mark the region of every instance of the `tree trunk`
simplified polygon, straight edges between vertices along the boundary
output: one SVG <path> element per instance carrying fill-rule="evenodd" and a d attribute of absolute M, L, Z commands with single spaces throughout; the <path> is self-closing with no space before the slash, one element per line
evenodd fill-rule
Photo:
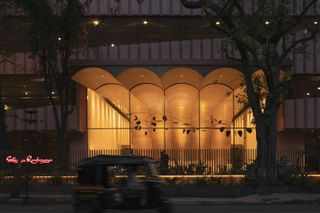
<path fill-rule="evenodd" d="M 276 128 L 277 110 L 273 110 L 272 115 L 269 119 L 269 122 L 263 121 L 258 121 L 256 122 L 257 156 L 257 174 L 264 180 L 276 179 L 277 172 L 276 171 Z"/>
<path fill-rule="evenodd" d="M 6 131 L 5 114 L 4 105 L 2 99 L 1 92 L 0 90 L 0 150 L 3 150 L 8 148 L 7 139 Z M 0 89 L 1 90 L 1 87 Z"/>
<path fill-rule="evenodd" d="M 65 129 L 61 127 L 61 128 L 57 130 L 58 140 L 58 149 L 59 161 L 59 165 L 62 170 L 63 170 L 67 169 L 66 156 L 66 152 L 65 147 L 66 149 L 65 142 Z"/>

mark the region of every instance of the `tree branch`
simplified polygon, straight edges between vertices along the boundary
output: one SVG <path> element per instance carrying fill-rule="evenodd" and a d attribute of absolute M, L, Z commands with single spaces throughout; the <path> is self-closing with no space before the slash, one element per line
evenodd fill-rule
<path fill-rule="evenodd" d="M 310 36 L 299 39 L 295 41 L 285 50 L 284 51 L 280 57 L 280 59 L 282 62 L 291 51 L 294 48 L 299 44 L 313 39 L 317 34 L 319 32 L 315 31 L 310 35 Z"/>
<path fill-rule="evenodd" d="M 182 3 L 184 7 L 191 9 L 197 9 L 201 8 L 204 2 L 204 0 L 195 1 L 181 0 L 181 4 Z"/>

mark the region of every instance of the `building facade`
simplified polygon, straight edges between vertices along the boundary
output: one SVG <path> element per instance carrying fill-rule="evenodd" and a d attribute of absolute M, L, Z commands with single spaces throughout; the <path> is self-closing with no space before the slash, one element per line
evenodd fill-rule
<path fill-rule="evenodd" d="M 88 42 L 87 47 L 75 50 L 72 61 L 74 72 L 72 79 L 78 84 L 75 93 L 74 110 L 69 120 L 68 129 L 70 137 L 70 149 L 101 150 L 109 149 L 118 150 L 124 149 L 169 150 L 189 149 L 193 150 L 228 149 L 233 148 L 256 149 L 255 129 L 251 111 L 237 100 L 244 93 L 242 85 L 243 77 L 237 69 L 237 64 L 227 59 L 225 52 L 225 38 L 210 28 L 210 21 L 203 17 L 200 10 L 185 9 L 178 0 L 144 0 L 140 1 L 122 0 L 93 0 L 87 12 Z M 278 149 L 311 149 L 320 143 L 320 41 L 312 40 L 307 47 L 309 55 L 293 53 L 289 56 L 288 66 L 293 72 L 293 86 L 285 96 L 279 111 L 277 128 L 278 134 Z M 15 136 L 17 132 L 50 132 L 55 130 L 53 117 L 44 94 L 38 93 L 42 80 L 36 72 L 37 64 L 25 52 L 13 54 L 12 58 L 15 63 L 3 62 L 0 67 L 2 90 L 2 95 L 7 106 L 6 117 L 7 131 Z M 248 1 L 245 7 L 248 11 L 255 9 L 254 1 Z M 293 5 L 293 10 L 298 13 L 300 9 L 299 5 L 303 1 L 296 1 Z M 229 48 L 228 53 L 233 56 L 239 55 L 235 49 Z M 319 14 L 319 4 L 311 10 L 313 14 Z M 17 139 L 20 143 L 26 142 L 26 134 Z M 12 86 L 11 82 L 21 82 Z"/>

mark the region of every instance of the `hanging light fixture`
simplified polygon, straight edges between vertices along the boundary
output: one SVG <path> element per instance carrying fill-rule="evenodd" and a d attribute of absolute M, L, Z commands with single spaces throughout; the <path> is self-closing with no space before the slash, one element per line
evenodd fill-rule
<path fill-rule="evenodd" d="M 164 114 L 163 117 L 163 121 L 167 121 L 167 118 Z"/>
<path fill-rule="evenodd" d="M 252 133 L 252 128 L 248 128 L 245 130 L 249 133 Z"/>

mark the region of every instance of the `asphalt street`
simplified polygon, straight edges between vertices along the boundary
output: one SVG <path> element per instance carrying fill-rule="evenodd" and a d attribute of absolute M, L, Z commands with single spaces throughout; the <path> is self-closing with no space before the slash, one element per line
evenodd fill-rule
<path fill-rule="evenodd" d="M 247 212 L 259 212 L 286 213 L 297 213 L 316 212 L 320 212 L 320 204 L 311 204 L 274 204 L 270 205 L 178 205 L 174 206 L 174 213 L 216 213 Z M 60 204 L 58 205 L 0 205 L 0 212 L 3 213 L 52 213 L 72 213 L 72 209 L 71 205 Z M 158 211 L 152 210 L 144 210 L 126 211 L 110 210 L 104 212 L 122 213 L 126 212 L 137 213 L 152 213 Z"/>

